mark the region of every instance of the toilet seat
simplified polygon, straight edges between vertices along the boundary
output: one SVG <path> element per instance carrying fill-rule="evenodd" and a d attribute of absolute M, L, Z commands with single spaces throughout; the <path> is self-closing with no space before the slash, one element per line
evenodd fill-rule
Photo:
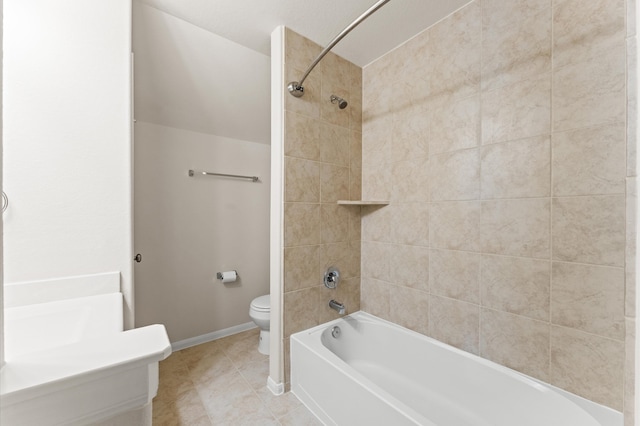
<path fill-rule="evenodd" d="M 255 298 L 250 305 L 251 309 L 252 309 L 258 312 L 269 312 L 270 310 L 270 297 L 269 295 L 266 295 Z"/>

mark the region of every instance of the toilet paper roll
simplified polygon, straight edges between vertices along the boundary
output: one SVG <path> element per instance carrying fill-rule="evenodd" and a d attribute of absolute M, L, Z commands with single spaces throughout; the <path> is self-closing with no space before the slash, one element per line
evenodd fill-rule
<path fill-rule="evenodd" d="M 227 271 L 220 273 L 219 272 L 218 278 L 224 283 L 234 282 L 236 281 L 238 276 L 237 271 L 233 270 L 231 271 Z"/>

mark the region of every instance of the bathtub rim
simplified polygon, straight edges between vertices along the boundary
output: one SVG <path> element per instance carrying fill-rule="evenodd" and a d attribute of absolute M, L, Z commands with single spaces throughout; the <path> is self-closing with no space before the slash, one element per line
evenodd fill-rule
<path fill-rule="evenodd" d="M 442 348 L 453 352 L 480 363 L 511 375 L 520 380 L 531 382 L 536 386 L 543 386 L 559 394 L 585 411 L 603 426 L 622 426 L 624 422 L 623 413 L 560 388 L 553 385 L 487 359 L 452 346 L 440 341 L 361 310 L 356 312 L 293 334 L 289 337 L 299 344 L 312 351 L 323 360 L 332 364 L 341 372 L 350 376 L 361 383 L 362 376 L 367 382 L 371 381 L 358 372 L 352 375 L 353 368 L 323 345 L 321 341 L 321 335 L 329 327 L 339 324 L 349 318 L 353 318 L 357 320 L 381 324 L 396 329 L 400 332 L 425 340 Z M 294 372 L 292 367 L 291 376 L 292 393 L 296 394 L 294 390 Z M 315 351 L 317 345 L 325 349 L 328 354 Z M 313 336 L 318 334 L 317 343 L 313 340 Z M 398 401 L 396 397 L 390 396 L 394 401 Z M 404 403 L 400 402 L 402 406 L 407 407 Z M 375 388 L 380 388 L 375 383 Z M 409 408 L 412 413 L 416 412 Z M 331 356 L 330 360 L 327 355 Z"/>

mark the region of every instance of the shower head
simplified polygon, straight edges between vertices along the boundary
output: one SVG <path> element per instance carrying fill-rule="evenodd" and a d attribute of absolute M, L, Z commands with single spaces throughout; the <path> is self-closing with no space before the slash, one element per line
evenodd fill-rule
<path fill-rule="evenodd" d="M 345 100 L 337 96 L 333 95 L 332 94 L 330 98 L 332 104 L 333 103 L 338 103 L 339 108 L 342 109 L 346 108 L 348 104 Z"/>

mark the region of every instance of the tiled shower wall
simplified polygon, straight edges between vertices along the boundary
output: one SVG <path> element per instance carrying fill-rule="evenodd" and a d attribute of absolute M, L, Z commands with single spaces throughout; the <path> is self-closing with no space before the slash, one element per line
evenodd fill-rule
<path fill-rule="evenodd" d="M 476 0 L 363 70 L 363 199 L 390 199 L 389 207 L 362 209 L 362 309 L 619 410 L 633 397 L 632 349 L 625 369 L 625 339 L 630 349 L 634 342 L 635 275 L 624 264 L 633 261 L 636 252 L 625 244 L 627 233 L 635 239 L 635 211 L 630 204 L 629 224 L 625 224 L 626 190 L 635 198 L 635 154 L 635 135 L 627 151 L 626 8 L 625 0 Z M 632 405 L 626 406 L 627 424 L 633 421 Z M 625 272 L 627 272 L 627 303 L 625 312 Z M 625 373 L 629 379 L 625 396 Z"/>
<path fill-rule="evenodd" d="M 330 299 L 335 299 L 345 304 L 348 312 L 360 310 L 360 206 L 338 206 L 337 200 L 359 199 L 361 194 L 362 69 L 330 52 L 304 82 L 305 94 L 301 99 L 285 94 L 284 178 L 284 296 L 283 315 L 285 362 L 285 382 L 289 383 L 289 335 L 335 318 L 338 314 L 327 306 Z M 291 81 L 298 81 L 321 50 L 320 46 L 288 29 L 285 34 L 285 86 Z M 324 271 L 331 266 L 339 267 L 341 279 L 337 289 L 329 290 L 323 286 Z M 344 98 L 350 104 L 343 111 L 329 101 L 331 94 Z"/>

